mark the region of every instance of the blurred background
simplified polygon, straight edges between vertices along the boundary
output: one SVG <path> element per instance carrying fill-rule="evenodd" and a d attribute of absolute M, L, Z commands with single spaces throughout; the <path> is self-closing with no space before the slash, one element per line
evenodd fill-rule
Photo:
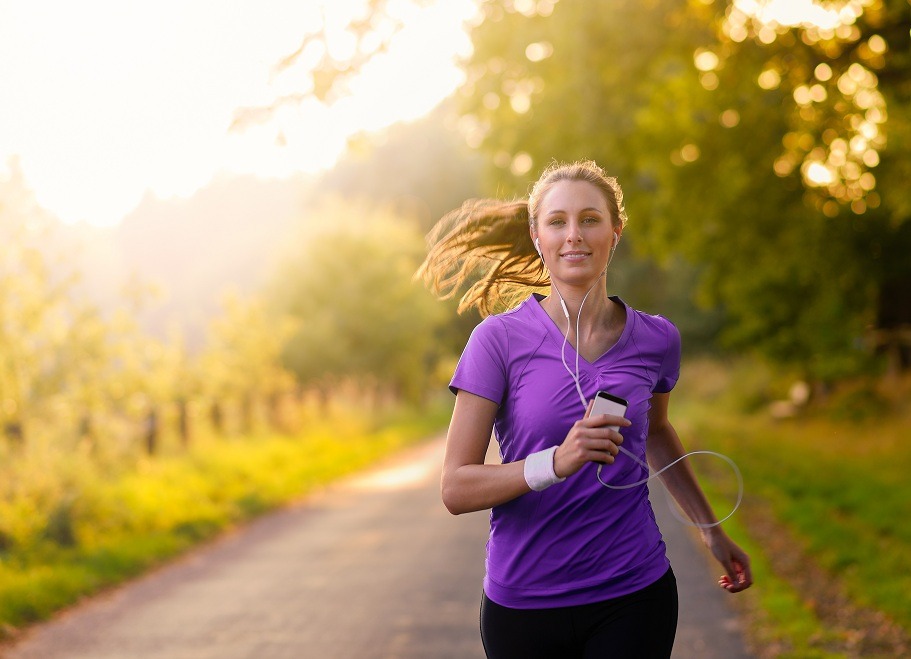
<path fill-rule="evenodd" d="M 759 538 L 775 537 L 822 570 L 844 601 L 837 612 L 825 609 L 833 594 L 804 584 L 760 544 L 754 548 L 760 568 L 783 579 L 751 605 L 760 636 L 769 647 L 905 648 L 911 623 L 908 577 L 897 556 L 907 556 L 911 341 L 911 3 L 907 0 L 401 0 L 116 3 L 0 2 L 0 623 L 8 631 L 302 491 L 318 475 L 278 474 L 275 463 L 300 464 L 331 427 L 364 438 L 364 461 L 446 425 L 448 378 L 477 316 L 455 314 L 457 300 L 437 301 L 411 278 L 424 254 L 424 235 L 441 216 L 469 197 L 521 197 L 551 160 L 595 159 L 623 184 L 630 221 L 608 285 L 632 306 L 673 319 L 683 334 L 687 367 L 679 410 L 688 445 L 722 447 L 741 463 L 752 491 L 742 522 Z M 860 634 L 833 623 L 848 610 L 868 616 Z M 161 488 L 176 481 L 190 483 L 186 500 Z M 787 459 L 767 461 L 769 437 Z"/>

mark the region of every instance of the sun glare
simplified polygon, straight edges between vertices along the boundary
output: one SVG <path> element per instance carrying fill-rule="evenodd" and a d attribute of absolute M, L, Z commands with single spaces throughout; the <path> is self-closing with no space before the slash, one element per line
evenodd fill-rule
<path fill-rule="evenodd" d="M 756 36 L 764 43 L 773 43 L 779 30 L 800 26 L 807 30 L 807 39 L 816 40 L 838 36 L 842 38 L 849 36 L 856 28 L 853 24 L 875 0 L 845 0 L 841 2 L 820 3 L 816 0 L 734 0 L 725 22 L 724 28 L 727 34 L 735 41 L 744 41 L 748 36 L 750 23 L 756 31 Z"/>
<path fill-rule="evenodd" d="M 367 0 L 279 0 L 266 5 L 248 0 L 227 4 L 164 0 L 154 3 L 125 3 L 108 0 L 76 2 L 28 3 L 0 0 L 0 82 L 5 98 L 0 107 L 0 175 L 12 156 L 17 156 L 25 178 L 42 205 L 68 223 L 81 220 L 101 225 L 118 223 L 148 193 L 162 198 L 190 195 L 220 172 L 282 177 L 332 166 L 352 134 L 420 117 L 451 92 L 462 78 L 455 59 L 471 47 L 463 26 L 475 10 L 473 0 L 437 0 L 422 7 L 404 2 L 391 3 L 406 22 L 387 53 L 377 58 L 351 86 L 350 93 L 329 108 L 310 101 L 281 110 L 270 124 L 239 132 L 227 132 L 236 108 L 264 105 L 301 82 L 294 74 L 270 76 L 275 63 L 297 48 L 306 33 L 325 25 L 339 56 L 352 47 L 340 30 L 350 17 L 364 12 Z"/>

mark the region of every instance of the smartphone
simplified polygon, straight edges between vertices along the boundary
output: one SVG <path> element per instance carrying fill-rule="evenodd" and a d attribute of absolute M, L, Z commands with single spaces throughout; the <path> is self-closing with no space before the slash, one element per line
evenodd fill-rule
<path fill-rule="evenodd" d="M 624 399 L 604 391 L 599 391 L 596 395 L 590 416 L 605 414 L 609 414 L 623 417 L 628 409 L 628 402 Z M 619 426 L 607 426 L 614 430 L 619 431 Z"/>

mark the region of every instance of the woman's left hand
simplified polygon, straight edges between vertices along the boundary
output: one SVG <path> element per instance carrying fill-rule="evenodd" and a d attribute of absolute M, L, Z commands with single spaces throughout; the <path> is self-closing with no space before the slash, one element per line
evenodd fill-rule
<path fill-rule="evenodd" d="M 703 540 L 714 556 L 724 568 L 726 573 L 719 578 L 718 585 L 731 593 L 740 592 L 750 587 L 753 582 L 749 556 L 718 527 L 714 527 L 703 534 Z"/>

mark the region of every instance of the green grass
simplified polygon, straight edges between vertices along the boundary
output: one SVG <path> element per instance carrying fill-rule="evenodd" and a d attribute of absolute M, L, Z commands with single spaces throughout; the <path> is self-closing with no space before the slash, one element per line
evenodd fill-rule
<path fill-rule="evenodd" d="M 839 394 L 799 418 L 775 421 L 761 406 L 746 411 L 730 384 L 737 379 L 729 372 L 702 365 L 685 374 L 674 415 L 684 430 L 681 434 L 688 448 L 707 448 L 725 453 L 737 462 L 745 477 L 745 505 L 725 527 L 750 552 L 756 564 L 756 585 L 743 600 L 754 609 L 754 633 L 760 644 L 777 648 L 774 656 L 813 657 L 842 657 L 848 631 L 836 627 L 822 612 L 829 603 L 820 601 L 826 592 L 844 593 L 852 606 L 884 613 L 907 634 L 911 633 L 911 574 L 907 563 L 911 550 L 911 449 L 911 414 L 900 391 L 890 400 L 871 394 L 873 404 L 844 413 Z M 826 588 L 810 588 L 771 566 L 785 541 L 829 582 Z M 728 511 L 736 493 L 725 468 L 701 463 L 696 466 L 718 511 Z M 687 378 L 714 380 L 715 387 L 696 386 L 694 392 L 686 393 Z M 769 538 L 769 519 L 775 535 L 788 537 Z"/>
<path fill-rule="evenodd" d="M 295 500 L 341 476 L 369 466 L 377 460 L 444 427 L 449 410 L 439 407 L 429 412 L 404 414 L 372 427 L 353 419 L 334 419 L 297 436 L 266 435 L 240 439 L 199 441 L 188 453 L 141 460 L 138 464 L 109 473 L 82 456 L 58 456 L 39 467 L 25 460 L 19 472 L 4 469 L 8 488 L 0 510 L 0 624 L 0 637 L 25 624 L 45 618 L 82 597 L 137 574 L 251 517 Z"/>

